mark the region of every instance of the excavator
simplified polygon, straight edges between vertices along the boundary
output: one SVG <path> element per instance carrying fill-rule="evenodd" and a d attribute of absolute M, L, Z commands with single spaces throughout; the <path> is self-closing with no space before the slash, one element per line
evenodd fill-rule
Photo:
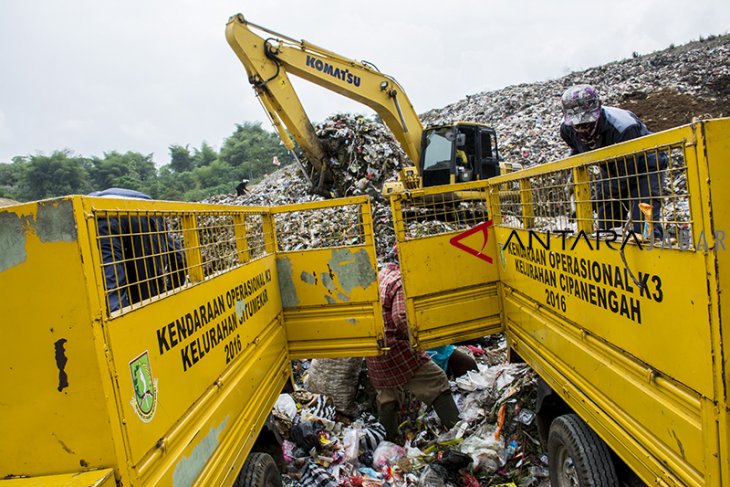
<path fill-rule="evenodd" d="M 315 191 L 321 192 L 328 178 L 327 158 L 310 120 L 289 78 L 289 74 L 299 77 L 366 105 L 375 111 L 390 130 L 413 164 L 400 170 L 397 181 L 387 182 L 383 188 L 383 195 L 387 197 L 393 193 L 433 186 L 486 179 L 500 174 L 499 157 L 495 130 L 482 124 L 469 122 L 439 125 L 425 128 L 404 90 L 394 78 L 379 71 L 371 62 L 353 60 L 303 40 L 297 40 L 246 20 L 241 13 L 230 18 L 226 27 L 226 39 L 244 66 L 249 80 L 283 143 L 295 155 L 293 137 L 318 175 Z"/>

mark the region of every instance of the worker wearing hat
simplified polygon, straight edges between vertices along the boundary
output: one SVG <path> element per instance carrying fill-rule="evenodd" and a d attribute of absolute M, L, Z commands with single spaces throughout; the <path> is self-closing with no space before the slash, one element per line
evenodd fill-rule
<path fill-rule="evenodd" d="M 654 238 L 662 238 L 662 231 L 659 222 L 661 218 L 661 169 L 666 168 L 667 156 L 660 151 L 658 159 L 653 152 L 632 157 L 614 159 L 599 164 L 601 174 L 600 181 L 596 181 L 595 195 L 597 200 L 598 223 L 600 229 L 610 229 L 623 226 L 630 210 L 634 233 L 642 232 L 640 203 L 650 204 Z M 571 155 L 579 154 L 651 134 L 645 124 L 632 112 L 615 107 L 603 106 L 599 96 L 593 86 L 582 84 L 569 87 L 562 96 L 563 119 L 559 129 L 561 137 L 571 149 Z"/>

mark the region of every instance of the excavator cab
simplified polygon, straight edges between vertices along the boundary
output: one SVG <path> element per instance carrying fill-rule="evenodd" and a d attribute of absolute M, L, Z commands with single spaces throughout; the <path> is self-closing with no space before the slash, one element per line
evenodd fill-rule
<path fill-rule="evenodd" d="M 482 125 L 464 122 L 452 125 L 444 125 L 425 129 L 423 133 L 420 167 L 424 187 L 486 179 L 500 174 L 495 130 Z"/>

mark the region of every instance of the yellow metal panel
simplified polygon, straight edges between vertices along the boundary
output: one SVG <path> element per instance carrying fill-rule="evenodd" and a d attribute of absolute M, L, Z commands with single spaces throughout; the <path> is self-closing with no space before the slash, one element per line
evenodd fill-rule
<path fill-rule="evenodd" d="M 81 197 L 75 197 L 12 207 L 0 212 L 0 290 L 3 294 L 2 352 L 9 365 L 0 372 L 4 391 L 0 397 L 0 425 L 4 435 L 0 451 L 0 474 L 36 476 L 112 466 L 121 485 L 227 485 L 233 482 L 284 384 L 292 377 L 276 258 L 277 238 L 273 216 L 269 209 Z M 372 224 L 366 198 L 347 201 L 367 235 L 356 238 L 355 244 L 285 255 L 299 272 L 318 270 L 332 301 L 308 290 L 286 294 L 286 298 L 300 295 L 307 305 L 291 311 L 293 320 L 312 312 L 332 318 L 326 332 L 339 343 L 333 353 L 325 339 L 314 352 L 336 356 L 350 350 L 377 353 L 383 325 L 378 299 Z M 100 254 L 109 242 L 121 249 L 112 266 Z M 130 292 L 129 302 L 117 305 L 108 297 L 122 286 Z M 348 320 L 360 321 L 358 334 L 340 332 Z M 133 284 L 130 276 L 149 263 L 148 276 Z M 173 263 L 186 277 L 172 281 L 173 259 L 181 254 L 187 257 Z M 296 235 L 280 235 L 290 245 L 299 245 Z M 344 203 L 333 202 L 313 205 L 326 210 Z M 137 245 L 144 238 L 150 249 Z"/>
<path fill-rule="evenodd" d="M 291 355 L 295 358 L 330 356 L 359 356 L 374 355 L 379 352 L 378 340 L 382 339 L 382 316 L 378 304 L 378 285 L 374 249 L 361 246 L 349 248 L 311 250 L 284 253 L 276 260 L 285 311 L 285 320 Z"/>
<path fill-rule="evenodd" d="M 730 153 L 730 120 L 717 120 L 681 128 L 493 179 L 492 204 L 499 209 L 500 222 L 495 229 L 500 255 L 507 334 L 510 344 L 647 484 L 688 485 L 724 485 L 728 483 L 728 384 L 723 337 L 727 335 L 722 319 L 722 273 L 727 257 L 721 242 L 730 213 L 725 197 Z M 669 156 L 669 169 L 660 196 L 666 211 L 661 219 L 673 230 L 670 248 L 641 246 L 631 236 L 621 252 L 621 240 L 610 246 L 591 235 L 593 215 L 586 203 L 590 190 L 595 188 L 596 163 L 662 152 Z M 524 178 L 549 184 L 546 192 L 536 188 L 529 204 L 540 210 L 532 220 L 511 194 Z M 558 174 L 573 173 L 573 181 L 561 188 Z M 562 214 L 572 203 L 567 197 L 571 188 L 577 215 Z M 547 229 L 561 230 L 567 227 L 574 232 L 567 238 L 556 231 L 550 240 Z"/>
<path fill-rule="evenodd" d="M 716 429 L 717 442 L 708 435 L 708 443 L 717 445 L 717 449 L 708 448 L 708 460 L 719 464 L 719 473 L 711 472 L 714 485 L 730 485 L 730 397 L 730 375 L 727 371 L 730 358 L 727 341 L 730 336 L 730 318 L 727 313 L 730 308 L 729 278 L 730 266 L 730 208 L 727 195 L 727 189 L 730 185 L 730 119 L 707 121 L 702 125 L 707 162 L 707 173 L 700 173 L 700 180 L 709 180 L 710 186 L 703 186 L 703 199 L 711 209 L 712 227 L 713 231 L 710 236 L 708 258 L 708 274 L 716 279 L 714 286 L 710 280 L 711 291 L 715 304 L 712 309 L 713 324 L 714 372 L 716 393 L 714 399 L 717 407 L 708 407 L 708 411 L 714 413 L 708 420 L 708 428 Z"/>
<path fill-rule="evenodd" d="M 99 470 L 69 474 L 17 479 L 0 480 L 0 487 L 112 487 L 116 485 L 112 469 Z"/>
<path fill-rule="evenodd" d="M 192 404 L 216 383 L 225 370 L 234 364 L 239 356 L 249 354 L 256 348 L 262 332 L 276 322 L 281 309 L 273 257 L 271 256 L 253 262 L 201 284 L 110 321 L 107 325 L 111 352 L 117 373 L 121 398 L 122 416 L 125 421 L 132 458 L 135 465 L 181 419 Z M 143 414 L 136 402 L 132 373 L 136 359 L 146 354 L 154 384 L 155 405 L 153 413 Z M 268 368 L 271 364 L 261 364 Z"/>
<path fill-rule="evenodd" d="M 474 182 L 431 188 L 392 197 L 391 202 L 400 265 L 403 279 L 412 346 L 427 348 L 486 335 L 502 331 L 502 324 L 498 258 L 492 224 L 487 213 L 487 181 Z M 467 200 L 461 195 L 470 195 Z"/>
<path fill-rule="evenodd" d="M 507 332 L 511 347 L 539 373 L 598 434 L 647 481 L 657 475 L 670 485 L 699 485 L 703 484 L 704 459 L 702 415 L 700 396 L 677 383 L 654 376 L 644 364 L 625 352 L 594 336 L 575 324 L 564 320 L 553 312 L 510 289 L 505 292 L 505 313 L 507 317 Z"/>
<path fill-rule="evenodd" d="M 140 479 L 144 485 L 229 485 L 233 482 L 290 373 L 290 366 L 283 329 L 276 323 L 272 323 L 260 336 L 256 344 L 245 349 L 227 371 L 203 393 L 201 397 L 182 418 L 182 422 L 173 427 L 138 464 Z"/>
<path fill-rule="evenodd" d="M 0 328 L 0 354 L 3 358 L 3 366 L 0 370 L 0 431 L 0 477 L 11 475 L 41 475 L 53 472 L 73 472 L 82 468 L 115 465 L 115 430 L 119 425 L 109 421 L 105 390 L 109 381 L 99 337 L 98 315 L 90 307 L 86 262 L 82 259 L 84 232 L 77 224 L 81 208 L 70 198 L 14 206 L 0 211 L 0 314 L 3 318 Z"/>
<path fill-rule="evenodd" d="M 486 242 L 483 255 L 492 258 L 491 263 L 453 245 L 450 241 L 459 234 L 450 233 L 443 235 L 434 236 L 398 242 L 409 320 L 414 344 L 425 348 L 463 340 L 501 331 L 501 305 L 497 285 L 498 278 L 497 255 L 493 237 Z M 466 237 L 461 243 L 470 248 L 482 249 L 484 234 L 480 231 Z"/>
<path fill-rule="evenodd" d="M 197 250 L 200 246 L 200 242 L 199 235 L 196 229 L 196 219 L 194 215 L 190 214 L 183 217 L 182 221 L 184 230 L 183 232 L 185 243 L 187 263 L 190 268 L 189 277 L 192 282 L 199 282 L 204 279 L 201 255 Z"/>
<path fill-rule="evenodd" d="M 379 353 L 383 336 L 382 314 L 379 303 L 376 256 L 369 198 L 363 196 L 276 207 L 272 212 L 275 221 L 271 226 L 276 226 L 277 270 L 291 358 L 339 357 L 375 355 Z M 305 229 L 291 222 L 307 222 Z"/>
<path fill-rule="evenodd" d="M 600 248 L 590 250 L 585 239 L 567 238 L 564 251 L 561 237 L 552 237 L 549 251 L 533 241 L 533 250 L 528 249 L 528 232 L 497 227 L 495 231 L 503 256 L 502 281 L 543 305 L 560 313 L 567 319 L 579 323 L 587 331 L 602 338 L 642 360 L 651 368 L 677 380 L 706 395 L 712 395 L 712 376 L 709 328 L 698 323 L 698 318 L 707 316 L 708 299 L 703 256 L 693 251 L 639 250 L 636 245 L 626 245 L 624 250 L 628 268 L 623 263 L 617 245 L 614 250 L 607 249 L 605 242 L 599 243 Z M 629 272 L 647 284 L 641 291 L 631 278 Z M 677 356 L 693 357 L 687 361 L 676 361 Z"/>
<path fill-rule="evenodd" d="M 575 185 L 574 195 L 576 210 L 576 218 L 578 230 L 590 233 L 593 231 L 593 207 L 591 199 L 588 170 L 584 167 L 576 167 L 572 169 L 572 174 Z"/>

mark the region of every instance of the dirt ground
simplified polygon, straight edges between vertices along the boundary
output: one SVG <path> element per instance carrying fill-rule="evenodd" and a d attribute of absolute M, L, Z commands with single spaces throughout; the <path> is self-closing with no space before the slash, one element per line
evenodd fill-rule
<path fill-rule="evenodd" d="M 705 96 L 699 97 L 681 93 L 671 88 L 664 88 L 648 95 L 644 93 L 636 93 L 625 96 L 618 105 L 622 108 L 629 110 L 637 114 L 652 132 L 656 132 L 691 123 L 694 118 L 706 119 L 730 116 L 730 75 L 721 79 L 715 79 L 706 86 L 707 91 Z"/>

